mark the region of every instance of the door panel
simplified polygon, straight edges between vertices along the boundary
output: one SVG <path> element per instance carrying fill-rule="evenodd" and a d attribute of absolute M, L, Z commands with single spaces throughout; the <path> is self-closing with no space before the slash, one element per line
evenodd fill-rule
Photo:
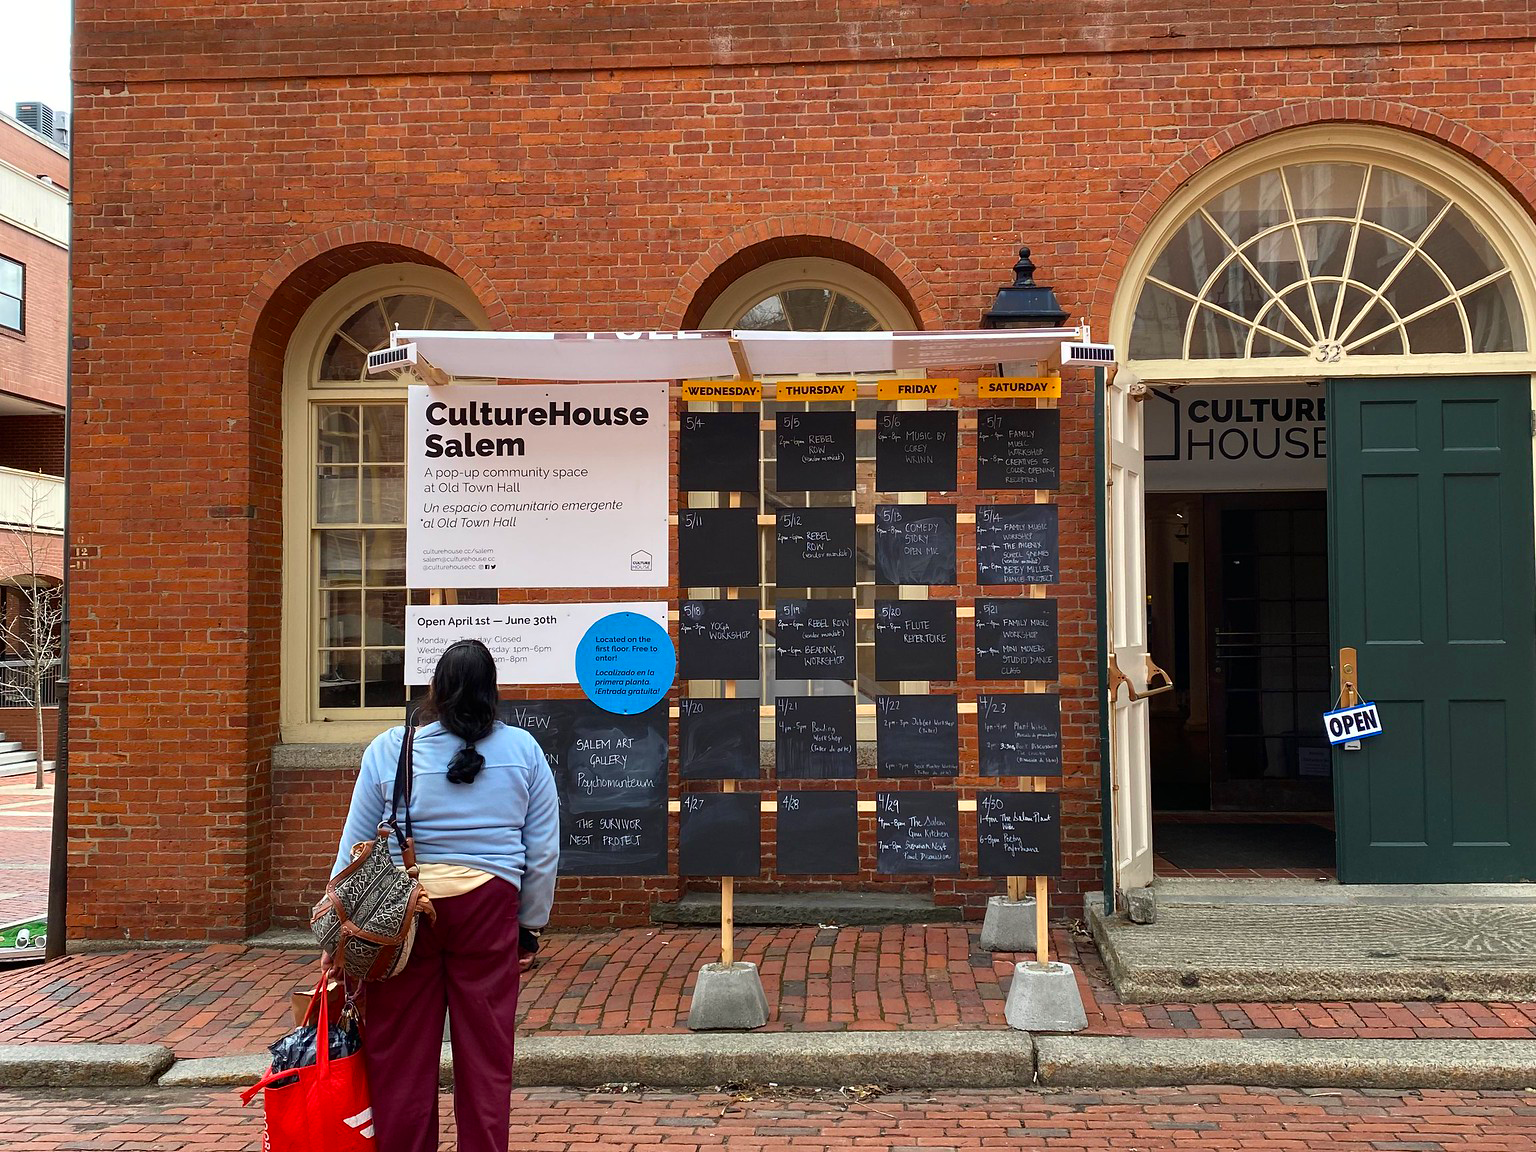
<path fill-rule="evenodd" d="M 1530 380 L 1523 378 L 1337 381 L 1330 386 L 1330 515 L 1334 645 L 1358 648 L 1361 699 L 1377 703 L 1385 731 L 1354 750 L 1334 749 L 1340 880 L 1348 882 L 1489 882 L 1527 879 L 1536 874 L 1536 659 Z"/>
<path fill-rule="evenodd" d="M 1131 398 L 1127 389 L 1112 382 L 1106 388 L 1106 435 L 1108 459 L 1109 556 L 1107 563 L 1110 647 L 1118 668 L 1139 691 L 1144 689 L 1149 650 L 1146 621 L 1145 507 L 1142 404 Z M 1111 712 L 1110 747 L 1113 788 L 1114 843 L 1117 887 L 1122 890 L 1144 886 L 1152 880 L 1151 783 L 1148 700 L 1131 698 L 1131 693 L 1121 686 L 1114 691 Z"/>

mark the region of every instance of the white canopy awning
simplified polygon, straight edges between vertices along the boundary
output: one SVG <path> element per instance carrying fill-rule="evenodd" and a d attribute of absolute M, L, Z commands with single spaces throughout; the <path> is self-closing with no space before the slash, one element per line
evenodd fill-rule
<path fill-rule="evenodd" d="M 805 373 L 869 374 L 989 365 L 1013 361 L 1060 363 L 1062 343 L 1090 339 L 1085 326 L 1072 328 L 918 332 L 815 333 L 738 331 L 634 332 L 485 332 L 398 330 L 391 334 L 391 347 L 415 344 L 418 357 L 451 377 L 462 378 L 567 381 L 611 381 L 795 375 Z M 387 370 L 400 365 L 381 364 L 374 370 Z"/>

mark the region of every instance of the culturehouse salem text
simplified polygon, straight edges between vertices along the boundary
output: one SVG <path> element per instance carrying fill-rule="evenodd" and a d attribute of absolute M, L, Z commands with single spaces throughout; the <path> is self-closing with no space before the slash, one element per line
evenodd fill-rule
<path fill-rule="evenodd" d="M 458 428 L 642 426 L 650 419 L 646 407 L 612 406 L 591 407 L 553 401 L 539 406 L 501 406 L 485 402 L 455 405 L 434 400 L 426 408 L 425 415 L 429 426 Z M 522 456 L 527 453 L 523 437 L 478 436 L 469 431 L 446 434 L 434 431 L 427 434 L 424 441 L 426 458 L 454 458 Z"/>

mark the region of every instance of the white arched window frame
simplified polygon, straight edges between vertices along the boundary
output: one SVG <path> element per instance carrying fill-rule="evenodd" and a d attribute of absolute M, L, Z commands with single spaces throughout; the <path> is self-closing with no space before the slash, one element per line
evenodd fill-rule
<path fill-rule="evenodd" d="M 1138 376 L 1155 382 L 1528 372 L 1536 368 L 1531 342 L 1536 336 L 1536 272 L 1529 240 L 1532 222 L 1504 187 L 1470 162 L 1419 136 L 1370 126 L 1337 126 L 1284 133 L 1251 146 L 1199 174 L 1169 200 L 1129 262 L 1111 317 L 1110 335 Z M 1327 166 L 1370 173 L 1369 181 L 1342 181 L 1336 207 L 1316 209 L 1326 194 L 1303 184 L 1326 177 Z M 1511 322 L 1503 333 L 1475 330 L 1478 295 L 1497 292 Z M 1171 257 L 1206 248 L 1197 284 L 1166 275 Z M 1449 240 L 1489 261 L 1483 275 L 1454 269 L 1441 250 Z M 1350 264 L 1367 245 L 1384 270 L 1353 284 Z M 1149 319 L 1161 310 L 1164 331 L 1148 340 Z M 1453 335 L 1471 350 L 1444 351 Z M 1330 238 L 1348 235 L 1346 244 L 1330 245 Z M 1223 229 L 1242 212 L 1248 219 Z M 1333 250 L 1332 264 L 1319 253 Z"/>
<path fill-rule="evenodd" d="M 879 278 L 852 265 L 829 258 L 807 257 L 778 260 L 748 272 L 728 286 L 706 310 L 699 327 L 707 329 L 764 328 L 828 331 L 913 330 L 914 319 L 897 294 Z M 868 511 L 874 504 L 874 433 L 861 430 L 858 435 L 858 493 L 787 493 L 789 503 L 802 506 L 847 506 L 851 501 L 858 510 Z M 771 525 L 760 530 L 758 599 L 763 610 L 773 610 L 779 590 L 770 575 L 774 536 Z M 769 676 L 759 684 L 761 702 L 767 706 L 775 697 L 773 632 L 767 625 L 759 632 L 763 648 L 759 665 Z M 867 685 L 873 682 L 873 623 L 861 620 L 856 628 L 860 680 Z M 775 437 L 770 430 L 762 438 L 760 489 L 765 494 L 775 493 Z M 789 682 L 791 694 L 859 694 L 859 684 L 844 687 L 832 681 Z M 876 590 L 872 572 L 861 565 L 853 591 L 856 608 L 874 608 Z M 763 401 L 763 420 L 771 426 L 778 411 L 847 409 L 854 406 Z M 873 527 L 860 525 L 856 534 L 860 552 L 873 556 Z M 874 741 L 875 727 L 872 717 L 860 716 L 857 727 L 858 740 Z M 864 400 L 878 408 L 923 409 L 924 401 L 883 402 Z M 844 589 L 793 590 L 810 598 L 846 596 Z M 693 506 L 713 506 L 718 498 L 711 494 L 692 494 Z M 917 693 L 928 690 L 925 682 L 900 682 L 899 691 Z M 760 725 L 764 740 L 774 738 L 773 719 L 765 716 Z M 926 598 L 926 589 L 902 589 L 902 598 Z M 684 589 L 684 595 L 716 595 L 718 590 Z M 924 502 L 921 495 L 902 495 L 902 502 Z M 692 689 L 705 695 L 709 686 L 699 683 Z M 771 514 L 772 506 L 765 500 L 759 510 Z"/>
<path fill-rule="evenodd" d="M 393 377 L 368 377 L 363 369 L 366 352 L 387 342 L 391 327 L 489 328 L 482 309 L 463 281 L 441 269 L 407 263 L 366 268 L 334 285 L 307 310 L 290 340 L 284 362 L 284 493 L 281 727 L 284 742 L 354 742 L 367 740 L 403 716 L 403 688 L 397 701 L 392 686 L 396 658 L 403 668 L 404 580 L 404 389 Z"/>

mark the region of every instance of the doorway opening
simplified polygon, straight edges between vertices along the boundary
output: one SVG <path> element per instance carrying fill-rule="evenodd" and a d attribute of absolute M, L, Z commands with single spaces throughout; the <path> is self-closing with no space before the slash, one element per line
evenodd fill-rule
<path fill-rule="evenodd" d="M 1335 863 L 1331 756 L 1319 719 L 1330 703 L 1331 676 L 1325 414 L 1320 388 L 1304 385 L 1154 389 L 1146 402 L 1146 540 L 1149 649 L 1154 663 L 1169 671 L 1177 690 L 1149 700 L 1151 792 L 1157 875 L 1333 876 Z"/>

